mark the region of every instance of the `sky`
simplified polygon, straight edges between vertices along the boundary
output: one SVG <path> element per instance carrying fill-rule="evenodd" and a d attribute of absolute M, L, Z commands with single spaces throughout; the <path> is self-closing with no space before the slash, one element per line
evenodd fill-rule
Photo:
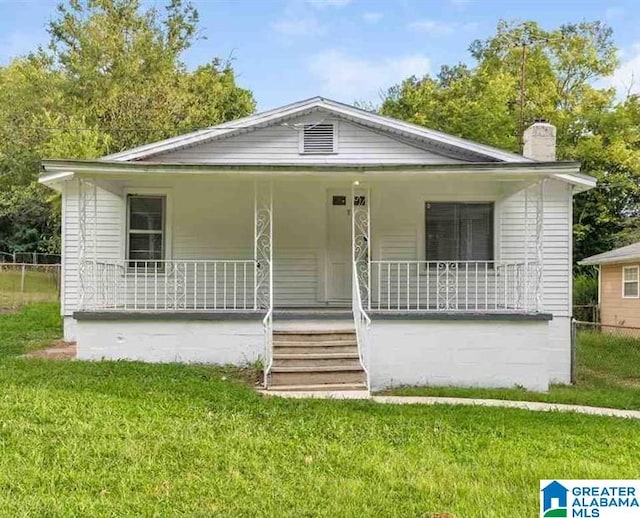
<path fill-rule="evenodd" d="M 253 91 L 260 111 L 318 95 L 349 103 L 359 100 L 379 105 L 381 92 L 409 76 L 437 72 L 441 65 L 470 61 L 468 46 L 474 39 L 491 36 L 498 20 L 535 20 L 548 30 L 568 22 L 602 20 L 613 28 L 615 41 L 620 50 L 621 64 L 614 76 L 603 81 L 603 85 L 613 85 L 621 92 L 640 92 L 640 12 L 636 0 L 300 0 L 192 0 L 200 14 L 203 39 L 197 41 L 183 58 L 191 69 L 216 57 L 231 58 L 240 85 Z M 0 65 L 47 42 L 46 23 L 55 16 L 55 0 L 0 0 Z M 164 1 L 143 0 L 144 5 L 164 6 Z"/>

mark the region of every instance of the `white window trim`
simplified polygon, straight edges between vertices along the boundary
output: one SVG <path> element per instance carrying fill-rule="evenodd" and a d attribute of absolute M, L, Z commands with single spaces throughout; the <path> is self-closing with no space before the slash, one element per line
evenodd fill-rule
<path fill-rule="evenodd" d="M 499 256 L 500 249 L 499 242 L 499 202 L 498 200 L 484 198 L 460 200 L 452 200 L 447 196 L 444 197 L 436 195 L 427 199 L 422 199 L 418 210 L 421 211 L 421 219 L 418 228 L 418 236 L 417 243 L 419 247 L 417 255 L 417 260 L 426 264 L 426 216 L 425 211 L 427 203 L 466 203 L 493 204 L 493 260 L 494 264 L 501 260 Z M 421 271 L 426 271 L 426 265 Z"/>
<path fill-rule="evenodd" d="M 496 262 L 501 260 L 500 254 L 501 250 L 499 241 L 500 237 L 500 222 L 502 206 L 499 199 L 489 199 L 483 196 L 476 197 L 470 197 L 464 200 L 452 200 L 450 196 L 433 195 L 428 198 L 420 198 L 414 209 L 419 219 L 419 223 L 415 228 L 417 236 L 416 242 L 418 246 L 416 253 L 416 260 L 422 262 L 426 262 L 426 227 L 425 204 L 430 202 L 435 203 L 439 202 L 452 203 L 492 203 L 494 206 L 494 226 L 493 224 L 494 241 L 493 245 L 494 259 Z"/>
<path fill-rule="evenodd" d="M 623 266 L 622 271 L 622 298 L 627 299 L 636 299 L 640 298 L 640 265 L 634 265 L 632 266 Z M 635 282 L 638 288 L 637 291 L 637 295 L 630 296 L 625 294 L 625 285 L 634 283 Z M 636 270 L 636 281 L 625 281 L 625 272 L 628 270 Z"/>
<path fill-rule="evenodd" d="M 338 138 L 340 126 L 338 121 L 320 121 L 315 123 L 311 122 L 307 122 L 303 124 L 298 133 L 298 140 L 299 154 L 304 155 L 334 155 L 339 153 L 339 138 Z M 307 126 L 312 126 L 315 124 L 331 124 L 333 127 L 333 150 L 330 152 L 309 152 L 304 150 L 304 128 Z"/>
<path fill-rule="evenodd" d="M 173 215 L 172 190 L 167 188 L 137 188 L 132 187 L 124 189 L 124 194 L 121 221 L 121 241 L 122 245 L 121 250 L 121 259 L 124 265 L 128 260 L 127 254 L 128 244 L 128 199 L 130 195 L 149 196 L 161 196 L 165 198 L 164 232 L 164 253 L 163 260 L 168 261 L 172 260 L 172 239 Z"/>

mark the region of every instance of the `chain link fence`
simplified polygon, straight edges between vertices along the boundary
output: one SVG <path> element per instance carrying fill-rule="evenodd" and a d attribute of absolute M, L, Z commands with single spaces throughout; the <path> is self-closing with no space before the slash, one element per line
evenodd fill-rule
<path fill-rule="evenodd" d="M 61 254 L 56 254 L 33 252 L 12 252 L 0 251 L 0 264 L 8 263 L 19 264 L 34 264 L 57 265 L 61 263 Z"/>
<path fill-rule="evenodd" d="M 613 335 L 620 337 L 624 337 L 640 341 L 640 327 L 635 327 L 618 325 L 604 324 L 597 322 L 581 321 L 575 318 L 574 325 L 576 332 L 586 331 L 585 332 L 606 334 Z"/>
<path fill-rule="evenodd" d="M 574 320 L 572 327 L 572 382 L 582 385 L 608 386 L 612 388 L 640 390 L 640 327 L 621 326 Z"/>

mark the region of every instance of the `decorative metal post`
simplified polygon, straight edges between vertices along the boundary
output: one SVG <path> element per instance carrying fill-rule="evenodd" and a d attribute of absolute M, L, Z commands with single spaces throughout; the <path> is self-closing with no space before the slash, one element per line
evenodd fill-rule
<path fill-rule="evenodd" d="M 256 181 L 254 185 L 254 250 L 255 272 L 254 303 L 254 309 L 271 309 L 273 300 L 273 257 L 272 253 L 273 203 L 273 186 L 271 182 L 266 183 Z"/>
<path fill-rule="evenodd" d="M 544 249 L 544 179 L 524 190 L 524 232 L 525 236 L 524 249 L 524 302 L 526 310 L 535 311 L 542 311 L 543 307 L 542 301 Z"/>
<path fill-rule="evenodd" d="M 544 257 L 544 195 L 546 179 L 544 179 L 538 183 L 536 202 L 536 262 L 535 281 L 536 289 L 535 293 L 536 297 L 536 309 L 539 313 L 543 311 L 543 305 Z"/>
<path fill-rule="evenodd" d="M 97 257 L 97 188 L 96 184 L 80 177 L 77 184 L 78 190 L 78 223 L 79 227 L 78 246 L 78 260 L 80 293 L 79 298 L 79 309 L 87 309 L 94 300 L 96 291 L 96 281 L 95 277 Z"/>
<path fill-rule="evenodd" d="M 537 216 L 535 212 L 532 215 L 532 209 L 536 208 L 534 196 L 534 188 L 530 186 L 524 190 L 524 261 L 523 284 L 523 303 L 525 311 L 533 311 L 536 309 L 535 296 L 535 287 L 534 283 L 535 279 L 532 260 L 536 257 L 536 253 L 535 249 L 536 239 L 535 233 L 536 229 L 535 223 Z"/>
<path fill-rule="evenodd" d="M 370 189 L 366 188 L 357 188 L 358 183 L 352 184 L 351 200 L 352 210 L 352 252 L 353 266 L 356 270 L 356 274 L 360 288 L 360 295 L 363 308 L 371 309 L 370 291 L 370 241 Z"/>

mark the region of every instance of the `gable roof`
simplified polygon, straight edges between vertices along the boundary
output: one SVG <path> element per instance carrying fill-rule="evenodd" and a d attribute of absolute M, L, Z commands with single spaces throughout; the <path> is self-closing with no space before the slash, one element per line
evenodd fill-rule
<path fill-rule="evenodd" d="M 321 97 L 315 97 L 284 106 L 175 137 L 105 156 L 102 160 L 115 161 L 134 161 L 141 160 L 194 145 L 226 138 L 272 125 L 285 123 L 288 119 L 315 111 L 322 110 L 339 117 L 344 118 L 365 126 L 385 132 L 397 137 L 413 140 L 418 143 L 451 151 L 457 151 L 481 161 L 510 162 L 535 162 L 518 154 L 509 152 L 413 124 L 373 113 L 351 106 Z"/>
<path fill-rule="evenodd" d="M 579 262 L 582 265 L 589 265 L 610 264 L 631 262 L 633 261 L 640 260 L 640 242 L 639 242 L 622 247 L 606 252 L 591 256 Z"/>

